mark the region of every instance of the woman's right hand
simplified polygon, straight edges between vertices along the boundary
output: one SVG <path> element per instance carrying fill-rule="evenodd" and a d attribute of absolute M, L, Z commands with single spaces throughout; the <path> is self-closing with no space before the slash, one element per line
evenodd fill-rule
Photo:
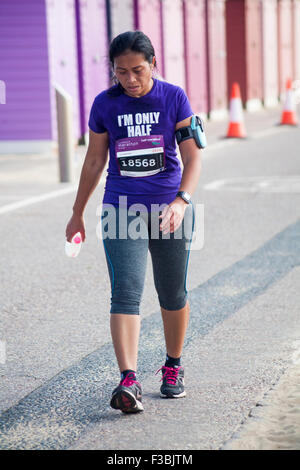
<path fill-rule="evenodd" d="M 85 239 L 85 225 L 83 215 L 81 216 L 74 214 L 73 214 L 67 225 L 66 230 L 66 238 L 68 242 L 71 242 L 72 238 L 77 232 L 81 233 L 82 240 L 84 243 Z"/>

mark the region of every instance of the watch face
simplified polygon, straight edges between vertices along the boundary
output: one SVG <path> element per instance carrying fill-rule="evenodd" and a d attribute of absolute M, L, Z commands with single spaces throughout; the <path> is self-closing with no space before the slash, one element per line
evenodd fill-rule
<path fill-rule="evenodd" d="M 181 197 L 185 202 L 189 203 L 191 199 L 191 195 L 187 192 L 183 191 L 179 191 L 181 192 L 178 192 L 177 196 Z"/>
<path fill-rule="evenodd" d="M 190 201 L 191 197 L 189 193 L 185 192 L 184 191 L 182 195 L 185 200 Z"/>

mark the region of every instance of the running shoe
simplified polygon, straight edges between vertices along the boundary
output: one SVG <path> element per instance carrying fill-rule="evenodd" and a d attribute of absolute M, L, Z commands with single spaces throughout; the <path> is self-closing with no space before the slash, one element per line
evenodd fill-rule
<path fill-rule="evenodd" d="M 185 397 L 186 393 L 184 389 L 184 368 L 181 366 L 177 366 L 171 367 L 163 366 L 155 373 L 157 374 L 162 369 L 162 377 L 161 379 L 163 382 L 160 389 L 160 396 L 163 398 L 178 398 Z"/>
<path fill-rule="evenodd" d="M 142 398 L 142 389 L 140 383 L 136 379 L 134 374 L 130 372 L 126 376 L 120 383 L 118 387 L 113 390 L 111 399 L 110 406 L 115 409 L 120 409 L 124 413 L 134 413 L 138 412 L 143 411 Z"/>

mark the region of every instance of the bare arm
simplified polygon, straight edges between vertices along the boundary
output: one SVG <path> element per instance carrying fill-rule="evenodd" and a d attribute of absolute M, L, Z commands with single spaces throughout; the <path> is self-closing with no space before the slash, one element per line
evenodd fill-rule
<path fill-rule="evenodd" d="M 183 169 L 182 177 L 179 191 L 185 191 L 192 195 L 196 188 L 200 177 L 202 165 L 201 162 L 201 152 L 193 139 L 189 139 L 179 144 L 179 148 L 184 168 Z M 176 197 L 174 201 L 165 208 L 160 217 L 162 219 L 160 227 L 166 234 L 170 229 L 170 232 L 174 232 L 180 225 L 184 216 L 185 210 L 188 204 L 180 197 Z M 175 129 L 191 125 L 190 124 L 190 118 L 189 118 L 177 123 Z"/>
<path fill-rule="evenodd" d="M 89 133 L 89 145 L 81 173 L 76 199 L 73 208 L 73 213 L 79 216 L 83 215 L 84 210 L 87 203 L 98 183 L 106 163 L 108 152 L 108 133 L 97 134 L 90 130 Z"/>
<path fill-rule="evenodd" d="M 74 234 L 79 231 L 81 232 L 83 241 L 85 240 L 85 232 L 83 214 L 85 207 L 87 203 L 98 183 L 108 158 L 108 133 L 99 134 L 89 130 L 89 145 L 83 166 L 81 172 L 79 184 L 75 201 L 73 207 L 73 214 L 66 228 L 66 237 L 69 242 Z"/>

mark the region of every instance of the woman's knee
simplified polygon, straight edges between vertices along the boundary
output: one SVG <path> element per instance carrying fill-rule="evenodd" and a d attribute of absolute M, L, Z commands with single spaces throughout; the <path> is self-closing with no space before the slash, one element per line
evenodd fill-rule
<path fill-rule="evenodd" d="M 141 290 L 128 290 L 120 289 L 116 287 L 113 292 L 111 298 L 111 305 L 110 314 L 119 313 L 128 314 L 139 315 L 140 311 L 140 305 L 142 293 Z"/>

